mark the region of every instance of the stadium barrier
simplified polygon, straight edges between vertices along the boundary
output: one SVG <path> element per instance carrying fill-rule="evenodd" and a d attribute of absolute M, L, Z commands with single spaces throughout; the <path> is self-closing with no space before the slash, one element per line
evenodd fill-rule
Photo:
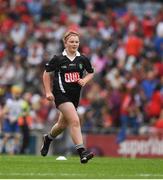
<path fill-rule="evenodd" d="M 85 138 L 86 146 L 90 149 L 94 151 L 97 155 L 101 156 L 120 157 L 135 157 L 154 158 L 163 158 L 163 133 L 158 133 L 160 134 L 150 135 L 143 135 L 137 136 L 129 135 L 126 139 L 126 140 L 118 144 L 116 141 L 117 136 L 113 135 L 95 135 L 89 134 L 91 135 L 86 135 Z"/>
<path fill-rule="evenodd" d="M 65 153 L 68 154 L 72 154 L 73 152 L 74 146 L 72 141 L 71 138 L 67 132 L 66 130 L 65 132 L 60 135 L 56 138 L 52 144 L 50 149 L 49 150 L 48 155 L 58 154 L 65 155 Z M 43 132 L 40 130 L 31 130 L 30 133 L 30 138 L 28 147 L 26 152 L 24 153 L 27 154 L 36 155 L 40 155 L 40 149 L 42 145 L 43 137 L 44 132 Z M 14 140 L 12 136 L 10 138 L 7 142 L 4 148 L 3 141 L 3 135 L 4 134 L 0 133 L 0 154 L 4 153 L 5 154 L 10 154 L 10 152 L 13 152 L 15 146 L 14 144 Z M 21 137 L 19 144 L 20 148 L 22 143 L 22 139 Z"/>
<path fill-rule="evenodd" d="M 27 152 L 27 154 L 40 154 L 40 149 L 42 141 L 42 137 L 41 132 L 37 131 L 31 131 L 29 144 Z M 9 155 L 11 151 L 12 152 L 14 148 L 14 140 L 12 136 L 10 137 L 5 146 L 4 148 L 3 143 L 3 134 L 0 134 L 0 153 L 9 153 Z M 20 139 L 20 141 L 19 145 L 21 146 L 22 141 Z"/>
<path fill-rule="evenodd" d="M 122 157 L 136 157 L 157 158 L 163 158 L 163 132 L 158 134 L 152 135 L 143 135 L 137 136 L 129 135 L 126 139 L 126 140 L 118 144 L 116 140 L 117 140 L 117 136 L 109 134 L 110 135 L 90 134 L 84 135 L 84 139 L 86 147 L 94 151 L 97 156 Z M 74 146 L 69 137 L 67 140 L 68 135 L 65 136 L 57 139 L 52 146 L 49 151 L 48 155 L 56 154 L 61 153 L 59 154 L 65 153 L 67 149 L 73 153 Z M 42 133 L 37 131 L 32 131 L 31 135 L 30 136 L 30 141 L 29 148 L 27 153 L 30 154 L 40 155 L 40 149 L 42 142 Z M 7 143 L 5 148 L 6 152 L 4 153 L 9 153 L 14 147 L 14 142 L 12 136 L 9 141 Z M 0 134 L 0 153 L 2 153 L 2 141 L 3 135 Z"/>

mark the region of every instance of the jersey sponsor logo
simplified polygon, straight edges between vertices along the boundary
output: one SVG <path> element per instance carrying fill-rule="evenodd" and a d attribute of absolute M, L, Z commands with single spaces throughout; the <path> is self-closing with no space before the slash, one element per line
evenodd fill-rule
<path fill-rule="evenodd" d="M 71 72 L 69 73 L 65 73 L 65 82 L 69 83 L 76 82 L 80 79 L 80 77 L 79 72 Z"/>
<path fill-rule="evenodd" d="M 67 67 L 68 66 L 64 65 L 60 67 L 63 69 L 66 69 Z"/>
<path fill-rule="evenodd" d="M 75 67 L 77 65 L 75 64 L 69 64 L 70 67 Z"/>
<path fill-rule="evenodd" d="M 83 65 L 81 64 L 79 64 L 79 68 L 82 69 L 83 67 Z"/>

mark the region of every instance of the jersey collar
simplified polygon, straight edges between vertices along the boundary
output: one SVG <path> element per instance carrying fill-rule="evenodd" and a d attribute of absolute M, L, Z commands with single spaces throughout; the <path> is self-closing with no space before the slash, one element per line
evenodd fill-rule
<path fill-rule="evenodd" d="M 67 57 L 70 61 L 73 61 L 76 57 L 76 56 L 80 56 L 80 55 L 79 51 L 77 51 L 75 57 L 71 58 L 73 57 L 69 57 L 65 49 L 64 50 L 62 53 L 62 55 Z"/>
<path fill-rule="evenodd" d="M 67 54 L 66 50 L 64 48 L 64 51 L 62 53 L 63 56 L 66 56 L 70 59 L 68 55 Z M 77 56 L 80 56 L 79 50 L 78 52 L 77 50 L 75 58 Z"/>

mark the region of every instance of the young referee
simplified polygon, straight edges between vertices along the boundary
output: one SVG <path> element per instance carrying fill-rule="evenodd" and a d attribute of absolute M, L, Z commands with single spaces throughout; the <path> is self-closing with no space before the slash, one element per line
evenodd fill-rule
<path fill-rule="evenodd" d="M 76 149 L 79 154 L 81 163 L 86 163 L 93 158 L 94 154 L 85 149 L 82 136 L 80 122 L 76 109 L 78 105 L 80 96 L 81 87 L 85 86 L 93 77 L 94 73 L 93 69 L 88 58 L 78 52 L 79 44 L 79 34 L 74 31 L 68 31 L 65 35 L 63 39 L 64 44 L 65 48 L 61 55 L 55 56 L 45 65 L 45 70 L 43 74 L 43 83 L 45 88 L 45 92 L 47 100 L 56 102 L 55 103 L 60 112 L 58 120 L 49 133 L 44 135 L 43 138 L 44 139 L 43 144 L 41 148 L 41 155 L 46 156 L 48 152 L 50 144 L 54 138 L 62 132 L 65 128 L 69 127 L 71 136 L 74 143 Z M 51 77 L 50 73 L 53 73 L 53 87 L 51 87 Z M 83 77 L 85 71 L 88 73 Z"/>

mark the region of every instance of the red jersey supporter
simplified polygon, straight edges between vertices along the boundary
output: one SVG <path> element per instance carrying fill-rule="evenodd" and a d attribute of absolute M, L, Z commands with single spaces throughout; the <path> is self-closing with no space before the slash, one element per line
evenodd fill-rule
<path fill-rule="evenodd" d="M 159 113 L 160 115 L 161 108 L 160 107 L 156 102 L 152 101 L 147 105 L 147 113 L 148 117 L 158 117 Z"/>
<path fill-rule="evenodd" d="M 104 106 L 102 109 L 102 118 L 103 120 L 102 125 L 104 128 L 108 128 L 112 126 L 113 122 L 113 119 L 110 111 L 108 107 Z"/>
<path fill-rule="evenodd" d="M 128 115 L 128 108 L 129 108 L 131 104 L 130 105 L 131 101 L 131 96 L 129 94 L 125 94 L 127 95 L 124 95 L 121 106 L 121 114 L 126 115 Z"/>
<path fill-rule="evenodd" d="M 117 28 L 116 17 L 117 16 L 116 13 L 111 9 L 113 8 L 109 8 L 105 11 L 108 11 L 106 13 L 106 17 L 110 23 L 110 24 L 115 30 Z"/>
<path fill-rule="evenodd" d="M 163 102 L 161 101 L 163 101 L 161 97 L 161 92 L 157 90 L 158 91 L 156 91 L 153 93 L 151 101 L 147 104 L 146 108 L 147 114 L 149 117 L 159 117 L 159 116 L 161 112 L 161 107 Z"/>
<path fill-rule="evenodd" d="M 163 62 L 156 62 L 154 65 L 156 73 L 157 73 L 157 75 L 161 77 L 162 75 L 163 77 Z"/>
<path fill-rule="evenodd" d="M 154 30 L 155 22 L 152 18 L 149 13 L 145 15 L 143 20 L 142 21 L 142 25 L 144 36 L 150 38 L 154 35 Z"/>
<path fill-rule="evenodd" d="M 128 11 L 122 18 L 127 28 L 131 30 L 132 29 L 135 33 L 136 31 L 136 30 L 138 27 L 137 28 L 138 24 L 138 17 L 134 14 L 132 10 L 128 10 Z"/>
<path fill-rule="evenodd" d="M 82 99 L 81 97 L 80 104 L 81 106 L 88 107 L 91 103 L 89 99 L 90 98 L 84 97 Z"/>
<path fill-rule="evenodd" d="M 161 129 L 163 129 L 163 118 L 158 120 L 157 120 L 155 124 L 155 127 Z"/>
<path fill-rule="evenodd" d="M 7 33 L 12 29 L 14 24 L 13 20 L 9 18 L 5 18 L 0 25 L 0 31 L 3 33 Z"/>
<path fill-rule="evenodd" d="M 21 16 L 21 21 L 27 24 L 28 25 L 32 25 L 33 23 L 32 17 L 26 14 L 25 14 Z"/>
<path fill-rule="evenodd" d="M 140 54 L 143 47 L 143 43 L 142 39 L 137 36 L 132 32 L 130 32 L 129 36 L 126 43 L 126 52 L 128 56 L 132 55 L 136 57 L 138 57 Z"/>
<path fill-rule="evenodd" d="M 160 116 L 156 122 L 155 123 L 155 127 L 159 129 L 163 129 L 163 108 L 162 108 Z"/>
<path fill-rule="evenodd" d="M 29 13 L 28 12 L 28 10 L 26 4 L 25 6 L 25 2 L 21 1 L 17 1 L 16 4 L 15 9 L 17 12 L 18 13 L 22 15 L 23 14 Z"/>
<path fill-rule="evenodd" d="M 60 24 L 65 25 L 68 19 L 68 14 L 65 12 L 61 12 L 59 18 L 59 20 Z"/>

